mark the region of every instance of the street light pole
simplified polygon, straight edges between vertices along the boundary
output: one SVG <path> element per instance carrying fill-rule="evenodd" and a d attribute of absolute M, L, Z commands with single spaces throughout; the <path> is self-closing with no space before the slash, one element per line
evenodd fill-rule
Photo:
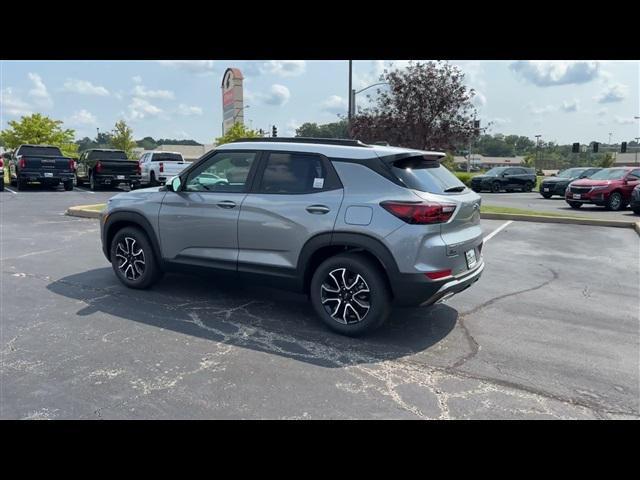
<path fill-rule="evenodd" d="M 348 65 L 349 63 L 349 74 L 348 97 L 348 133 L 350 137 L 350 132 L 351 122 L 353 114 L 353 107 L 352 102 L 353 104 L 352 83 L 352 60 L 349 60 Z"/>
<path fill-rule="evenodd" d="M 540 141 L 541 135 L 539 134 L 534 136 L 537 138 L 536 145 L 536 170 L 538 169 L 540 161 L 539 155 L 540 153 Z"/>

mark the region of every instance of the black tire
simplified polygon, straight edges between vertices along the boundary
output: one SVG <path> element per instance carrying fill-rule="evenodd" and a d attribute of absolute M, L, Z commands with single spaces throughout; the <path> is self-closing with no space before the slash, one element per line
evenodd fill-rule
<path fill-rule="evenodd" d="M 158 183 L 155 177 L 155 173 L 153 172 L 154 171 L 150 172 L 150 186 L 154 187 L 158 185 Z"/>
<path fill-rule="evenodd" d="M 577 202 L 568 202 L 571 208 L 577 209 L 581 208 L 582 204 L 583 203 Z"/>
<path fill-rule="evenodd" d="M 89 176 L 89 180 L 90 188 L 91 191 L 98 191 L 99 189 L 99 184 L 95 181 L 94 176 L 92 171 Z"/>
<path fill-rule="evenodd" d="M 495 182 L 491 184 L 491 192 L 494 193 L 499 193 L 501 189 L 500 183 L 499 182 Z"/>
<path fill-rule="evenodd" d="M 633 212 L 637 215 L 640 215 L 640 208 L 633 208 Z"/>
<path fill-rule="evenodd" d="M 1 179 L 0 177 L 0 191 L 4 191 L 4 177 L 3 175 Z"/>
<path fill-rule="evenodd" d="M 146 289 L 158 281 L 163 276 L 150 243 L 145 233 L 137 227 L 125 227 L 117 232 L 114 236 L 110 246 L 110 251 L 112 266 L 116 276 L 126 287 L 137 289 Z M 143 254 L 132 255 L 140 250 Z"/>
<path fill-rule="evenodd" d="M 624 203 L 621 193 L 617 192 L 613 192 L 607 200 L 605 204 L 605 209 L 613 211 L 618 211 L 623 209 L 627 206 Z"/>
<path fill-rule="evenodd" d="M 543 198 L 548 199 L 552 197 L 552 194 L 548 193 L 541 193 L 541 195 Z"/>
<path fill-rule="evenodd" d="M 525 192 L 531 192 L 534 186 L 533 183 L 529 182 L 525 183 L 523 190 Z"/>
<path fill-rule="evenodd" d="M 68 182 L 64 182 L 63 185 L 65 191 L 72 191 L 74 187 L 73 181 L 66 181 Z"/>
<path fill-rule="evenodd" d="M 312 278 L 310 288 L 310 295 L 313 307 L 317 314 L 328 327 L 338 333 L 349 336 L 357 336 L 371 332 L 382 325 L 389 315 L 391 310 L 391 295 L 386 280 L 385 275 L 375 263 L 364 255 L 344 253 L 328 258 L 315 271 Z M 331 277 L 330 273 L 345 269 L 346 277 L 342 284 L 353 287 L 351 293 L 357 288 L 362 287 L 359 292 L 368 287 L 368 292 L 364 292 L 357 296 L 350 295 L 349 290 L 340 291 L 341 285 L 338 281 L 342 280 L 342 272 Z M 336 303 L 326 300 L 323 306 L 323 296 L 334 296 L 347 295 L 349 310 L 342 299 L 335 298 Z M 347 323 L 342 323 L 332 316 L 332 308 L 328 305 L 335 305 L 336 318 L 341 316 Z M 325 289 L 322 285 L 330 285 L 337 289 L 336 293 Z M 358 321 L 356 317 L 362 315 L 362 319 Z M 351 306 L 352 302 L 355 308 Z"/>
<path fill-rule="evenodd" d="M 82 179 L 77 176 L 77 173 L 74 173 L 73 184 L 74 186 L 78 187 L 83 185 L 83 183 Z"/>

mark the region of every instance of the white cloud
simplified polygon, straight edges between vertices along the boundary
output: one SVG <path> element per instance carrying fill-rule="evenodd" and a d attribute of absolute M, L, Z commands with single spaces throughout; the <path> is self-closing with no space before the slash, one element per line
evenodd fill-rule
<path fill-rule="evenodd" d="M 75 112 L 69 119 L 69 123 L 76 126 L 97 125 L 97 118 L 91 113 L 84 109 Z"/>
<path fill-rule="evenodd" d="M 138 84 L 142 83 L 142 79 L 140 75 L 132 77 L 132 81 L 137 84 Z"/>
<path fill-rule="evenodd" d="M 369 71 L 365 73 L 359 73 L 356 71 L 356 67 L 354 64 L 353 82 L 354 88 L 357 90 L 367 87 L 370 85 L 380 82 L 380 77 L 386 67 L 385 61 L 381 60 L 376 60 L 371 62 Z"/>
<path fill-rule="evenodd" d="M 625 125 L 630 125 L 635 123 L 636 121 L 632 116 L 626 117 L 615 116 L 614 120 L 616 124 Z"/>
<path fill-rule="evenodd" d="M 278 106 L 282 106 L 287 103 L 290 98 L 290 93 L 289 89 L 285 86 L 278 84 L 273 84 L 270 89 L 270 93 L 262 95 L 262 100 L 265 104 Z"/>
<path fill-rule="evenodd" d="M 271 74 L 281 76 L 283 77 L 296 76 L 303 74 L 306 69 L 306 62 L 303 60 L 286 60 L 282 61 L 273 60 L 266 62 L 259 68 L 261 73 Z"/>
<path fill-rule="evenodd" d="M 628 86 L 618 83 L 606 86 L 602 92 L 594 98 L 598 103 L 606 103 L 621 102 L 626 96 Z"/>
<path fill-rule="evenodd" d="M 571 101 L 563 101 L 561 108 L 564 112 L 577 112 L 579 109 L 579 100 L 575 99 Z"/>
<path fill-rule="evenodd" d="M 193 106 L 189 106 L 184 104 L 180 104 L 178 108 L 178 113 L 185 116 L 202 115 L 203 111 L 201 107 Z"/>
<path fill-rule="evenodd" d="M 13 116 L 18 116 L 29 115 L 33 113 L 33 109 L 28 103 L 23 100 L 9 87 L 8 87 L 0 91 L 0 110 L 4 113 Z"/>
<path fill-rule="evenodd" d="M 53 106 L 53 101 L 41 77 L 37 74 L 33 73 L 29 73 L 28 76 L 32 82 L 34 86 L 30 91 L 29 89 L 28 95 L 33 98 L 34 103 L 38 106 L 44 108 L 49 108 Z"/>
<path fill-rule="evenodd" d="M 144 98 L 169 99 L 174 99 L 174 92 L 167 90 L 150 90 L 142 85 L 136 85 L 133 90 L 132 93 L 134 96 Z"/>
<path fill-rule="evenodd" d="M 538 86 L 543 87 L 572 84 L 580 84 L 589 82 L 597 78 L 599 74 L 599 63 L 590 61 L 518 61 L 511 64 L 510 68 L 524 80 Z"/>
<path fill-rule="evenodd" d="M 64 90 L 70 92 L 86 95 L 109 96 L 109 91 L 105 87 L 92 84 L 90 81 L 69 78 L 65 81 L 64 86 Z"/>
<path fill-rule="evenodd" d="M 495 118 L 491 118 L 487 121 L 491 123 L 493 127 L 501 127 L 506 125 L 512 123 L 512 119 L 506 118 L 497 117 Z"/>
<path fill-rule="evenodd" d="M 348 105 L 347 100 L 337 95 L 332 95 L 324 101 L 321 106 L 323 110 L 329 113 L 336 114 L 343 114 L 347 113 Z"/>
<path fill-rule="evenodd" d="M 598 116 L 604 116 L 608 112 L 607 108 L 601 108 L 597 113 Z"/>
<path fill-rule="evenodd" d="M 526 107 L 529 111 L 531 113 L 535 115 L 543 115 L 552 112 L 556 110 L 556 107 L 552 106 L 553 105 L 548 105 L 540 107 L 536 106 L 532 103 L 528 103 Z"/>
<path fill-rule="evenodd" d="M 487 101 L 485 95 L 481 93 L 482 92 L 476 90 L 472 102 L 475 107 L 479 108 L 485 105 Z"/>
<path fill-rule="evenodd" d="M 213 60 L 161 60 L 157 62 L 164 66 L 175 68 L 179 68 L 187 71 L 191 73 L 212 73 L 215 63 Z"/>
<path fill-rule="evenodd" d="M 149 116 L 154 117 L 160 116 L 163 112 L 163 110 L 155 106 L 146 100 L 138 97 L 134 97 L 128 107 L 129 113 L 128 118 L 131 120 L 137 120 L 142 119 Z"/>
<path fill-rule="evenodd" d="M 286 127 L 285 135 L 289 137 L 294 137 L 296 133 L 297 127 L 298 129 L 301 125 L 302 124 L 294 119 L 292 119 L 287 122 Z"/>

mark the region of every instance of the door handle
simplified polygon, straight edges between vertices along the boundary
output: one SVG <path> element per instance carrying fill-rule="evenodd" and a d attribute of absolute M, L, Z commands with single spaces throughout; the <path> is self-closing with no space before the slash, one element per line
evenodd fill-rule
<path fill-rule="evenodd" d="M 235 207 L 236 205 L 236 203 L 232 201 L 226 200 L 225 201 L 221 201 L 217 203 L 218 206 L 222 208 L 229 209 L 231 209 Z"/>
<path fill-rule="evenodd" d="M 306 206 L 306 210 L 310 213 L 315 214 L 325 214 L 330 212 L 330 208 L 324 205 L 311 205 L 307 207 Z"/>

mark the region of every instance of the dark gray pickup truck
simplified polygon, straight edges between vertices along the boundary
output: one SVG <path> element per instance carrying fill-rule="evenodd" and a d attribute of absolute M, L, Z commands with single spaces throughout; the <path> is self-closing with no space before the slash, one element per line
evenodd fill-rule
<path fill-rule="evenodd" d="M 116 187 L 120 184 L 128 184 L 132 189 L 140 185 L 140 170 L 138 162 L 134 160 L 129 160 L 125 152 L 121 150 L 109 149 L 91 149 L 83 152 L 78 160 L 75 175 L 75 181 L 76 185 L 81 185 L 86 182 L 92 191 L 98 190 L 102 186 Z"/>
<path fill-rule="evenodd" d="M 64 156 L 59 148 L 54 146 L 24 144 L 19 146 L 12 156 L 9 166 L 11 184 L 17 186 L 18 190 L 24 190 L 29 182 L 37 182 L 44 186 L 51 186 L 56 187 L 62 183 L 65 190 L 73 190 L 74 164 L 72 159 Z"/>

